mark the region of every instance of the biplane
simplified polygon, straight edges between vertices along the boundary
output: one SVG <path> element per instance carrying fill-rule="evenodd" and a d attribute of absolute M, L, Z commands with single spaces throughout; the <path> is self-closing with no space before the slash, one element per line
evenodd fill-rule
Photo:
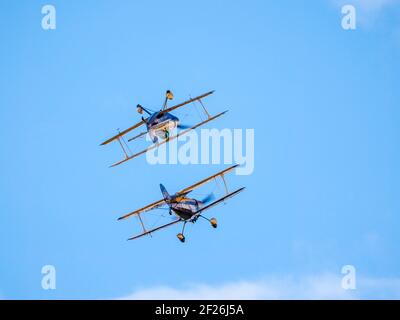
<path fill-rule="evenodd" d="M 239 165 L 234 165 L 186 188 L 179 191 L 172 195 L 168 193 L 165 187 L 160 183 L 160 187 L 163 198 L 144 207 L 129 213 L 117 219 L 122 220 L 135 216 L 138 217 L 143 232 L 128 239 L 129 240 L 136 239 L 146 235 L 150 235 L 155 232 L 178 223 L 183 223 L 182 231 L 176 235 L 181 242 L 185 242 L 184 230 L 187 223 L 195 223 L 200 218 L 208 221 L 214 229 L 217 227 L 217 219 L 213 218 L 209 219 L 203 215 L 203 212 L 219 204 L 236 195 L 245 189 L 245 186 L 229 193 L 224 175 L 236 168 Z M 225 188 L 225 195 L 213 202 L 213 194 L 208 195 L 207 197 L 201 200 L 200 200 L 186 196 L 194 190 L 207 183 L 218 178 L 219 176 L 222 180 Z M 169 215 L 176 215 L 173 221 L 168 223 L 148 230 L 146 228 L 143 220 L 141 214 L 158 208 L 163 208 L 169 210 Z"/>
<path fill-rule="evenodd" d="M 106 145 L 114 141 L 118 141 L 124 154 L 124 159 L 113 164 L 109 167 L 114 167 L 156 148 L 160 145 L 184 135 L 190 131 L 195 129 L 225 114 L 227 111 L 222 112 L 214 116 L 211 116 L 206 109 L 201 100 L 215 92 L 211 91 L 173 106 L 171 107 L 167 107 L 168 100 L 173 100 L 173 93 L 169 90 L 167 90 L 165 99 L 162 108 L 158 111 L 153 112 L 149 109 L 137 104 L 137 112 L 141 114 L 146 113 L 147 117 L 142 117 L 141 121 L 130 127 L 122 131 L 117 130 L 119 133 L 100 144 L 102 145 Z M 193 126 L 187 126 L 180 124 L 179 118 L 170 113 L 179 108 L 195 101 L 197 101 L 201 104 L 202 108 L 208 118 Z M 135 140 L 148 134 L 153 142 L 153 145 L 139 152 L 132 154 L 124 138 L 125 135 L 135 129 L 143 125 L 146 125 L 146 130 L 133 137 L 128 139 L 128 142 Z M 183 129 L 176 134 L 170 137 L 170 132 L 176 128 Z"/>

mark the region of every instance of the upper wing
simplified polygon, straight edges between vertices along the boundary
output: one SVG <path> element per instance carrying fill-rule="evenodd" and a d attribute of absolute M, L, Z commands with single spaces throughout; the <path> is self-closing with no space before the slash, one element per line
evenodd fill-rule
<path fill-rule="evenodd" d="M 170 112 L 185 105 L 195 101 L 199 100 L 212 94 L 213 93 L 215 92 L 213 91 L 215 90 L 211 91 L 201 95 L 194 98 L 192 98 L 184 102 L 166 109 L 161 112 L 165 113 Z"/>
<path fill-rule="evenodd" d="M 118 220 L 122 220 L 132 216 L 135 215 L 154 209 L 161 206 L 165 204 L 164 198 L 148 205 L 140 209 L 136 210 L 118 218 Z"/>
<path fill-rule="evenodd" d="M 243 188 L 238 189 L 215 201 L 202 208 L 196 212 L 194 213 L 197 214 L 198 214 L 204 211 L 209 209 L 214 206 L 226 200 L 227 199 L 232 197 L 239 193 L 245 189 L 245 187 L 241 187 Z"/>
<path fill-rule="evenodd" d="M 206 183 L 219 176 L 229 172 L 236 168 L 239 165 L 237 164 L 236 164 L 211 176 L 193 185 L 182 190 L 178 192 L 180 194 L 187 193 L 197 188 Z"/>
<path fill-rule="evenodd" d="M 146 122 L 142 120 L 140 122 L 123 131 L 107 140 L 102 143 L 101 144 L 101 145 L 105 145 L 123 136 L 129 132 L 142 125 Z"/>
<path fill-rule="evenodd" d="M 155 228 L 150 230 L 148 230 L 138 235 L 132 237 L 127 240 L 133 240 L 143 236 L 159 230 L 167 227 L 182 221 L 182 219 L 178 219 L 169 223 Z"/>

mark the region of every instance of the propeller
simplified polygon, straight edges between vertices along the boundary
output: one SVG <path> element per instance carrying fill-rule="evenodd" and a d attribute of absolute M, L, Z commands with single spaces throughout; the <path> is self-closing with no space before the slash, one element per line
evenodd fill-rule
<path fill-rule="evenodd" d="M 214 193 L 211 193 L 209 194 L 200 201 L 204 204 L 206 204 L 214 199 L 215 197 Z"/>
<path fill-rule="evenodd" d="M 180 129 L 187 129 L 193 127 L 189 125 L 180 124 L 179 123 L 177 127 Z"/>

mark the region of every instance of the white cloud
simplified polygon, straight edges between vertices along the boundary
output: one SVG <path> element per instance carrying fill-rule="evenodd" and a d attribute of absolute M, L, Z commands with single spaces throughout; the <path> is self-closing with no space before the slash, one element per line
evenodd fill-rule
<path fill-rule="evenodd" d="M 297 278 L 289 276 L 285 277 L 281 277 L 267 278 L 256 281 L 240 281 L 216 285 L 198 284 L 187 285 L 179 288 L 164 286 L 158 286 L 139 289 L 128 295 L 119 299 L 137 299 L 145 300 L 149 299 L 162 300 L 166 299 L 177 300 L 186 299 L 190 300 L 195 299 L 208 299 L 212 300 L 219 299 L 230 299 L 234 300 L 241 299 L 345 299 L 379 299 L 383 298 L 394 299 L 400 299 L 400 279 L 373 279 L 369 278 L 357 279 L 357 290 L 346 290 L 341 287 L 342 277 L 328 273 L 317 276 L 312 276 L 301 278 Z"/>

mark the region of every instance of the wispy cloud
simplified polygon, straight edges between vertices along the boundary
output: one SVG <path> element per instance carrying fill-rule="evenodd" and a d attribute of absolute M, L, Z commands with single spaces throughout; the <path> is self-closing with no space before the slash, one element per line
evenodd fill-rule
<path fill-rule="evenodd" d="M 179 287 L 159 286 L 139 289 L 130 294 L 119 299 L 154 299 L 158 300 L 169 299 L 175 300 L 186 299 L 212 299 L 210 300 L 220 299 L 302 299 L 400 299 L 400 279 L 380 279 L 366 278 L 357 280 L 357 290 L 346 290 L 341 287 L 342 277 L 328 273 L 317 276 L 312 276 L 300 278 L 296 278 L 291 276 L 281 277 L 267 278 L 256 281 L 239 281 L 217 285 L 195 284 Z"/>

